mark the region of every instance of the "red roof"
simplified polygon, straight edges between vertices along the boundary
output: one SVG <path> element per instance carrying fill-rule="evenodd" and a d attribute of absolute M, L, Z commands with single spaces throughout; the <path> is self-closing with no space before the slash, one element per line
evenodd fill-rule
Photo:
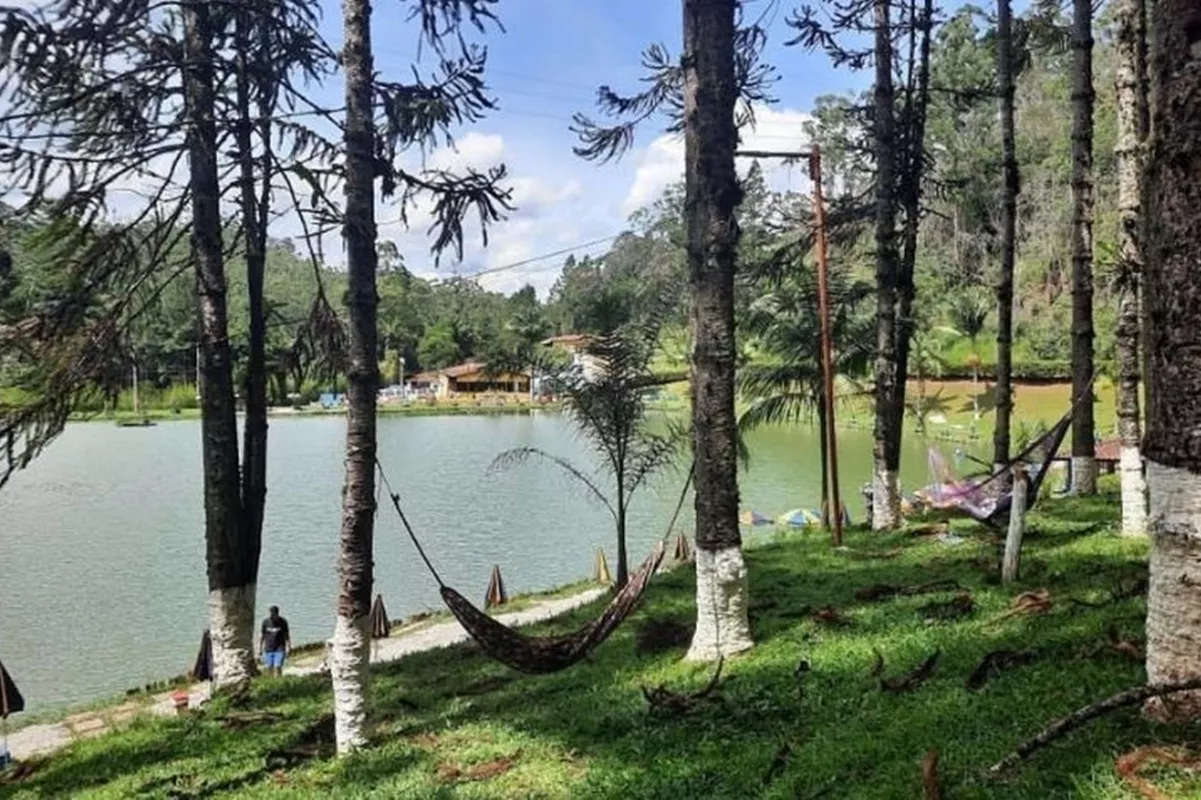
<path fill-rule="evenodd" d="M 449 377 L 455 378 L 482 371 L 487 364 L 484 362 L 469 361 L 461 364 L 445 368 L 438 372 Z"/>

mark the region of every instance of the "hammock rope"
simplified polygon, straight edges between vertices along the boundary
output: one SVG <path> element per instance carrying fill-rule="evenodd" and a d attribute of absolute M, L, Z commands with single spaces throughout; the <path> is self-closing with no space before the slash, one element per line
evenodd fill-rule
<path fill-rule="evenodd" d="M 425 565 L 438 584 L 442 600 L 466 631 L 489 656 L 519 671 L 534 674 L 554 672 L 571 666 L 584 658 L 605 640 L 632 612 L 645 592 L 664 555 L 666 543 L 679 516 L 695 473 L 695 464 L 690 470 L 665 534 L 655 545 L 652 552 L 597 618 L 573 633 L 557 636 L 527 636 L 501 623 L 476 607 L 472 603 L 443 581 L 426 553 L 402 508 L 399 495 L 393 488 L 378 458 L 376 465 L 402 525 Z"/>

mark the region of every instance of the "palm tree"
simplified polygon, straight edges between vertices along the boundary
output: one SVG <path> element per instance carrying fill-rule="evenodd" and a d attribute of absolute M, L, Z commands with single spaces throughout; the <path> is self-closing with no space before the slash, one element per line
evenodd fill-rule
<path fill-rule="evenodd" d="M 1201 91 L 1201 71 L 1197 71 L 1195 5 L 1191 0 L 1160 0 L 1152 5 L 1151 135 L 1144 187 L 1146 249 L 1144 295 L 1146 327 L 1147 427 L 1144 443 L 1150 499 L 1151 552 L 1147 620 L 1146 673 L 1150 685 L 1201 676 L 1201 662 L 1197 658 L 1197 643 L 1201 638 L 1201 577 L 1196 566 L 1201 558 L 1201 530 L 1197 512 L 1201 499 L 1201 462 L 1198 458 L 1196 431 L 1201 430 L 1201 370 L 1197 357 L 1198 334 L 1201 329 L 1201 227 L 1196 224 L 1196 191 L 1201 182 L 1201 140 L 1195 123 L 1195 98 Z M 1181 722 L 1201 718 L 1201 691 L 1150 702 L 1146 710 L 1157 718 Z"/>
<path fill-rule="evenodd" d="M 826 414 L 820 356 L 820 326 L 816 277 L 811 271 L 801 271 L 779 284 L 770 292 L 753 303 L 744 322 L 744 331 L 756 337 L 763 359 L 742 368 L 738 380 L 739 392 L 751 402 L 739 418 L 740 433 L 764 426 L 795 422 L 816 414 L 821 438 L 821 471 L 823 523 L 828 524 L 826 502 L 829 480 L 825 418 Z M 873 288 L 865 282 L 850 280 L 843 270 L 830 270 L 830 282 L 832 343 L 835 375 L 860 377 L 868 373 L 873 355 L 872 346 L 873 321 L 858 312 L 862 302 L 870 296 Z"/>
<path fill-rule="evenodd" d="M 630 324 L 618 330 L 592 337 L 585 351 L 599 369 L 586 371 L 579 364 L 558 377 L 556 394 L 562 394 L 567 413 L 598 456 L 603 468 L 613 482 L 611 491 L 605 492 L 585 469 L 539 448 L 521 447 L 505 451 L 493 461 L 494 470 L 538 459 L 555 465 L 580 482 L 610 513 L 616 529 L 617 559 L 616 589 L 621 589 L 628 582 L 627 522 L 632 499 L 653 475 L 670 464 L 682 439 L 682 431 L 672 428 L 664 435 L 651 430 L 646 417 L 645 394 L 648 389 L 668 381 L 654 378 L 649 367 L 656 350 L 660 325 L 656 314 L 651 321 Z"/>
<path fill-rule="evenodd" d="M 969 362 L 972 372 L 972 390 L 973 420 L 978 421 L 980 417 L 978 390 L 978 384 L 980 360 L 977 344 L 978 337 L 984 328 L 992 306 L 990 299 L 982 292 L 974 290 L 964 290 L 955 294 L 947 309 L 954 334 L 967 338 L 971 347 Z"/>
<path fill-rule="evenodd" d="M 1117 111 L 1118 139 L 1115 149 L 1118 163 L 1119 247 L 1120 252 L 1117 287 L 1118 303 L 1118 324 L 1115 333 L 1115 346 L 1118 364 L 1118 425 L 1121 449 L 1120 470 L 1122 509 L 1122 533 L 1129 535 L 1145 534 L 1147 512 L 1145 483 L 1142 470 L 1139 395 L 1139 283 L 1143 257 L 1140 234 L 1142 193 L 1141 186 L 1144 141 L 1147 133 L 1146 60 L 1146 8 L 1144 0 L 1121 0 L 1115 7 L 1117 23 Z"/>

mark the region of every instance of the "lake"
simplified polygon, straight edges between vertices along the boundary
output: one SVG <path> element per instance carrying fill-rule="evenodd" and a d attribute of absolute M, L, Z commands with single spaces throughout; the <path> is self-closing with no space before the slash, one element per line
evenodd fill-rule
<path fill-rule="evenodd" d="M 199 422 L 178 421 L 147 428 L 123 428 L 100 422 L 73 425 L 38 459 L 0 492 L 0 657 L 23 690 L 30 712 L 90 701 L 189 670 L 207 620 Z M 499 564 L 509 593 L 539 590 L 590 577 L 596 547 L 615 555 L 610 516 L 571 479 L 547 464 L 531 463 L 490 475 L 488 465 L 503 449 L 534 446 L 580 463 L 593 464 L 588 449 L 564 418 L 552 412 L 524 416 L 380 417 L 379 454 L 431 559 L 449 584 L 481 601 L 492 564 Z M 343 417 L 279 418 L 270 420 L 268 496 L 258 597 L 259 610 L 276 603 L 289 620 L 295 642 L 322 640 L 332 633 L 343 462 Z M 757 432 L 751 439 L 752 465 L 741 477 L 742 504 L 774 517 L 796 506 L 816 507 L 821 492 L 817 429 L 805 426 Z M 394 619 L 440 605 L 436 586 L 403 533 L 390 506 L 380 506 L 375 551 L 376 586 Z M 664 530 L 679 493 L 683 469 L 655 481 L 633 505 L 630 539 L 631 567 L 637 564 Z M 844 496 L 855 521 L 862 519 L 863 507 L 858 491 L 870 476 L 871 435 L 866 430 L 840 433 L 840 472 Z M 901 472 L 907 490 L 926 482 L 925 442 L 908 437 Z M 680 523 L 691 534 L 691 503 Z"/>

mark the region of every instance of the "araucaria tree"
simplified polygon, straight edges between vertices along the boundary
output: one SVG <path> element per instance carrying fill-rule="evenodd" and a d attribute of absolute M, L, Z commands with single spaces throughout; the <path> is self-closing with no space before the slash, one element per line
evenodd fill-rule
<path fill-rule="evenodd" d="M 1145 452 L 1150 503 L 1149 525 L 1152 542 L 1147 620 L 1147 681 L 1153 685 L 1201 676 L 1197 646 L 1201 633 L 1201 485 L 1201 448 L 1197 445 L 1201 423 L 1201 227 L 1197 223 L 1197 209 L 1201 207 L 1201 133 L 1195 99 L 1201 91 L 1201 61 L 1195 3 L 1190 0 L 1162 0 L 1152 5 L 1151 133 L 1144 184 L 1144 291 L 1148 412 Z M 1147 710 L 1156 717 L 1174 721 L 1201 719 L 1201 692 L 1192 692 L 1152 701 Z"/>
<path fill-rule="evenodd" d="M 738 435 L 735 412 L 735 363 L 734 280 L 738 230 L 734 212 L 742 196 L 734 164 L 738 136 L 734 113 L 739 91 L 735 67 L 736 2 L 732 0 L 684 0 L 683 89 L 684 110 L 686 247 L 691 286 L 691 326 L 693 341 L 691 382 L 695 469 L 697 626 L 687 658 L 707 661 L 751 647 L 748 618 L 747 577 L 739 533 L 737 467 Z"/>
<path fill-rule="evenodd" d="M 835 65 L 858 69 L 875 65 L 871 104 L 855 110 L 867 125 L 871 140 L 869 150 L 875 166 L 874 205 L 874 249 L 876 284 L 876 353 L 874 373 L 875 412 L 872 479 L 872 523 L 874 530 L 891 529 L 901 522 L 899 471 L 910 344 L 914 328 L 915 266 L 923 207 L 922 192 L 929 156 L 924 147 L 928 101 L 930 48 L 935 14 L 933 3 L 897 3 L 893 0 L 849 0 L 837 4 L 830 26 L 813 6 L 802 6 L 788 23 L 799 32 L 793 43 L 826 51 Z M 874 35 L 872 48 L 852 49 L 841 44 L 841 33 L 859 34 L 871 30 Z M 904 54 L 898 59 L 897 40 L 905 42 Z M 905 223 L 898 232 L 898 215 Z M 903 76 L 898 88 L 896 75 Z"/>
<path fill-rule="evenodd" d="M 373 78 L 369 0 L 343 0 L 343 62 L 346 82 L 344 235 L 348 269 L 349 355 L 345 484 L 343 490 L 343 517 L 340 541 L 338 606 L 329 662 L 334 695 L 336 740 L 339 752 L 349 752 L 365 744 L 365 685 L 370 654 L 367 621 L 371 603 L 373 538 L 374 474 L 376 455 L 376 405 L 378 388 L 376 294 L 375 149 Z"/>
<path fill-rule="evenodd" d="M 734 403 L 735 340 L 734 291 L 738 229 L 734 213 L 743 195 L 734 164 L 739 117 L 749 122 L 752 103 L 765 101 L 773 71 L 758 60 L 766 37 L 757 25 L 740 25 L 738 0 L 683 0 L 683 52 L 679 64 L 673 64 L 663 47 L 651 46 L 644 55 L 651 87 L 641 94 L 626 98 L 602 86 L 597 99 L 604 113 L 624 119 L 612 126 L 603 126 L 583 115 L 576 115 L 574 129 L 582 138 L 576 154 L 593 159 L 615 158 L 630 146 L 637 124 L 660 111 L 669 111 L 672 131 L 683 131 L 685 140 L 685 220 L 687 261 L 690 278 L 692 419 L 694 443 L 696 509 L 697 627 L 687 658 L 707 661 L 752 647 L 747 611 L 747 578 L 738 525 L 737 432 Z"/>
<path fill-rule="evenodd" d="M 255 592 L 259 552 L 252 544 L 242 511 L 231 351 L 229 339 L 218 169 L 213 19 L 209 3 L 195 0 L 184 7 L 184 93 L 187 111 L 192 216 L 191 239 L 196 278 L 201 360 L 202 447 L 210 618 L 215 672 L 222 683 L 237 684 L 249 678 L 253 669 Z"/>
<path fill-rule="evenodd" d="M 254 604 L 266 486 L 266 378 L 264 360 L 263 256 L 272 179 L 280 170 L 270 141 L 283 139 L 298 159 L 310 154 L 306 145 L 293 146 L 302 127 L 293 122 L 283 136 L 273 137 L 271 126 L 278 104 L 296 100 L 288 75 L 296 70 L 315 76 L 333 64 L 333 55 L 315 34 L 316 13 L 306 0 L 271 0 L 246 4 L 234 15 L 199 0 L 149 8 L 121 3 L 78 3 L 9 15 L 6 65 L 12 72 L 8 112 L 0 121 L 6 130 L 5 188 L 25 194 L 30 204 L 17 213 L 29 220 L 42 212 L 76 221 L 72 252 L 58 247 L 64 270 L 76 274 L 68 307 L 90 309 L 71 326 L 89 350 L 63 360 L 74 337 L 59 329 L 57 351 L 38 356 L 36 402 L 5 420 L 7 429 L 24 431 L 29 455 L 56 434 L 80 392 L 104 382 L 104 351 L 125 348 L 156 298 L 174 282 L 193 277 L 197 302 L 196 344 L 199 356 L 206 547 L 215 678 L 219 686 L 243 683 L 253 672 Z M 240 227 L 248 272 L 251 356 L 246 379 L 245 464 L 239 468 L 226 273 L 230 252 L 227 231 Z M 105 220 L 106 198 L 131 181 L 151 187 L 143 210 L 127 225 Z M 233 224 L 222 216 L 222 175 L 229 173 L 230 134 L 241 192 L 241 219 Z M 191 233 L 191 259 L 177 245 Z M 183 163 L 189 168 L 186 180 L 175 177 Z M 232 47 L 237 58 L 222 57 Z"/>
<path fill-rule="evenodd" d="M 1072 369 L 1073 387 L 1072 462 L 1073 491 L 1080 494 L 1096 493 L 1095 429 L 1092 384 L 1094 368 L 1093 285 L 1093 224 L 1094 202 L 1093 171 L 1093 119 L 1095 95 L 1092 72 L 1092 0 L 1073 0 L 1072 38 L 1073 60 L 1072 95 L 1073 110 L 1072 139 L 1072 173 L 1071 182 L 1073 209 L 1071 236 L 1072 248 Z"/>
<path fill-rule="evenodd" d="M 347 433 L 336 623 L 330 646 L 330 669 L 333 688 L 337 750 L 342 755 L 366 744 L 365 688 L 370 652 L 368 617 L 371 605 L 376 447 L 376 401 L 378 393 L 375 186 L 376 176 L 386 197 L 399 191 L 402 210 L 419 194 L 433 199 L 436 235 L 431 248 L 436 255 L 452 245 L 462 254 L 462 219 L 471 212 L 486 227 L 507 207 L 507 194 L 497 184 L 505 175 L 502 167 L 483 174 L 472 172 L 460 177 L 438 170 L 416 175 L 395 164 L 398 153 L 413 146 L 428 146 L 448 137 L 451 124 L 476 121 L 492 105 L 483 85 L 484 54 L 459 37 L 461 23 L 469 23 L 481 30 L 492 17 L 489 0 L 421 0 L 416 8 L 424 40 L 442 57 L 437 81 L 403 85 L 378 81 L 374 75 L 369 0 L 343 0 L 343 63 L 346 75 L 345 164 L 344 174 L 345 210 L 341 215 L 348 265 L 349 348 Z M 450 37 L 465 48 L 457 57 L 447 56 L 442 45 Z"/>
<path fill-rule="evenodd" d="M 1011 418 L 1013 407 L 1012 366 L 1014 280 L 1017 235 L 1016 231 L 1017 197 L 1020 190 L 1015 131 L 1015 83 L 1016 61 L 1014 54 L 1013 22 L 1011 0 L 997 0 L 996 65 L 1001 134 L 1003 180 L 1001 202 L 1001 261 L 996 293 L 997 317 L 996 401 L 993 463 L 999 469 L 1009 461 Z"/>
<path fill-rule="evenodd" d="M 1118 314 L 1115 342 L 1118 371 L 1118 415 L 1122 517 L 1122 532 L 1130 536 L 1146 533 L 1147 499 L 1141 452 L 1139 326 L 1140 287 L 1143 257 L 1141 236 L 1142 212 L 1142 171 L 1147 130 L 1146 59 L 1146 8 L 1144 0 L 1122 0 L 1115 4 L 1116 22 L 1117 156 L 1119 225 L 1116 287 Z"/>

